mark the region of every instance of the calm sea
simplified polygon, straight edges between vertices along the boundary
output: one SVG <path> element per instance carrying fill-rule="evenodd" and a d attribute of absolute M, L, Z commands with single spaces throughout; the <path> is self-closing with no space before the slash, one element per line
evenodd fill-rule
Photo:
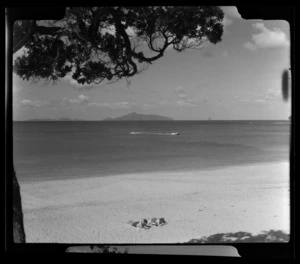
<path fill-rule="evenodd" d="M 206 170 L 211 168 L 263 162 L 289 161 L 290 122 L 286 121 L 150 121 L 136 122 L 132 121 L 98 122 L 81 121 L 73 122 L 13 122 L 14 167 L 20 181 L 59 179 L 95 176 L 105 176 L 126 173 L 157 171 L 172 171 L 202 169 Z M 179 132 L 179 135 L 172 135 L 173 132 Z"/>

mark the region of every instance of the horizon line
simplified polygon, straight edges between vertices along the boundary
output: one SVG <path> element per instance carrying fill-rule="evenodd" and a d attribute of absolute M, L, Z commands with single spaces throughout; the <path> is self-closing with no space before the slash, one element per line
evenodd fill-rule
<path fill-rule="evenodd" d="M 291 119 L 209 119 L 211 120 L 205 119 L 183 119 L 163 120 L 102 120 L 104 119 L 98 120 L 91 120 L 81 119 L 75 120 L 77 119 L 71 120 L 73 119 L 67 120 L 52 119 L 48 118 L 42 119 L 44 118 L 38 119 L 39 118 L 35 119 L 17 120 L 11 120 L 14 122 L 137 122 L 135 121 L 142 122 L 156 121 L 163 122 L 182 121 L 204 121 L 208 122 L 221 121 L 291 121 Z"/>

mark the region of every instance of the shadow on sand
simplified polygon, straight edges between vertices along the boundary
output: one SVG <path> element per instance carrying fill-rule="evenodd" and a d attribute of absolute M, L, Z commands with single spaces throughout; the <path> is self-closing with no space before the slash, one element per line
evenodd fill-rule
<path fill-rule="evenodd" d="M 203 237 L 198 239 L 192 239 L 187 242 L 188 243 L 243 243 L 263 243 L 261 242 L 273 243 L 271 242 L 277 243 L 288 242 L 289 240 L 289 235 L 284 232 L 280 230 L 271 230 L 267 231 L 264 231 L 259 234 L 255 235 L 250 234 L 252 233 L 246 232 L 241 232 L 243 231 L 232 233 L 218 233 L 207 237 Z"/>

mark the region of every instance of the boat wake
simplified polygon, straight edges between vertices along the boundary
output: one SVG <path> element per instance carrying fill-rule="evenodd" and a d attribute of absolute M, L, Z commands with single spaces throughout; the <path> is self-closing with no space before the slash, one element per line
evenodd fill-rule
<path fill-rule="evenodd" d="M 171 136 L 175 135 L 179 135 L 179 132 L 146 132 L 148 131 L 140 132 L 136 132 L 134 131 L 129 133 L 132 135 L 141 134 L 156 135 L 171 135 Z"/>

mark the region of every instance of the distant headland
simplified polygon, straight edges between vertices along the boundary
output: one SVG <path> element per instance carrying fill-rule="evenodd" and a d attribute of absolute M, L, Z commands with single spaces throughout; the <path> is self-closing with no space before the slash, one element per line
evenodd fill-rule
<path fill-rule="evenodd" d="M 132 113 L 115 118 L 108 118 L 101 120 L 104 121 L 172 121 L 173 119 L 171 118 L 158 115 L 146 114 L 140 114 L 133 112 Z"/>

